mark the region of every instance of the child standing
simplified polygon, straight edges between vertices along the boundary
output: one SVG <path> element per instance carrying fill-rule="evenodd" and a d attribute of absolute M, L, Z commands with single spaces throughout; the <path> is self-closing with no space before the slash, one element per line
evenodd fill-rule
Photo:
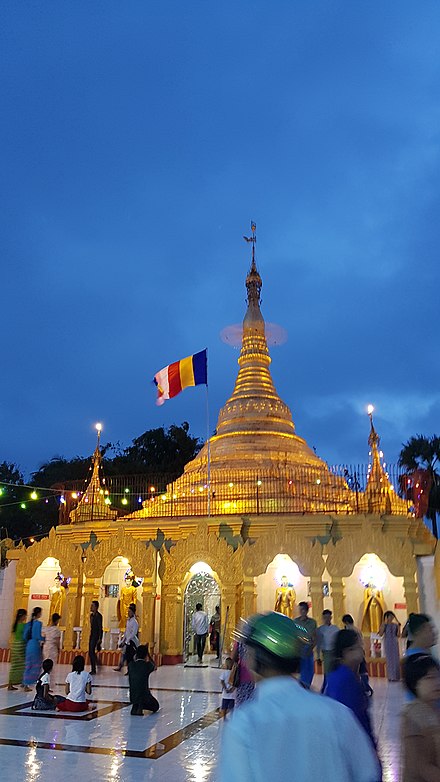
<path fill-rule="evenodd" d="M 220 675 L 220 679 L 222 690 L 221 712 L 223 717 L 226 717 L 227 712 L 233 711 L 235 705 L 236 689 L 230 681 L 232 667 L 233 663 L 232 658 L 228 657 L 225 661 L 225 666 Z"/>
<path fill-rule="evenodd" d="M 437 782 L 440 778 L 440 712 L 438 705 L 440 698 L 440 671 L 438 663 L 429 654 L 419 653 L 406 658 L 404 662 L 404 678 L 406 686 L 410 692 L 416 698 L 407 704 L 403 713 L 401 731 L 403 754 L 403 771 L 402 778 L 403 782 Z"/>
<path fill-rule="evenodd" d="M 149 676 L 157 667 L 149 654 L 148 645 L 139 645 L 136 651 L 134 660 L 129 663 L 128 669 L 130 692 L 130 701 L 132 704 L 131 715 L 139 716 L 143 716 L 143 709 L 155 712 L 159 711 L 159 704 L 155 697 L 151 694 L 149 687 Z"/>

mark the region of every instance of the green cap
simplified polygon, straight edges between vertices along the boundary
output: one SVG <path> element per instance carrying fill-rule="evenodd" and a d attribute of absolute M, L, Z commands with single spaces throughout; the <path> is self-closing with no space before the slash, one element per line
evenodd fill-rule
<path fill-rule="evenodd" d="M 253 616 L 246 622 L 241 635 L 244 642 L 258 645 L 277 657 L 287 659 L 301 656 L 303 646 L 309 642 L 309 637 L 306 629 L 288 617 L 277 612 L 271 612 L 264 614 L 257 614 Z"/>

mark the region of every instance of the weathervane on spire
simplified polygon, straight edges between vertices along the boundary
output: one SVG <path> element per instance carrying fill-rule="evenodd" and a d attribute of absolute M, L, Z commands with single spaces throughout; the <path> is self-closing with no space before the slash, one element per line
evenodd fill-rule
<path fill-rule="evenodd" d="M 244 240 L 248 243 L 252 243 L 252 263 L 255 263 L 255 256 L 256 234 L 256 223 L 252 221 L 251 222 L 251 236 L 249 237 L 243 235 Z"/>

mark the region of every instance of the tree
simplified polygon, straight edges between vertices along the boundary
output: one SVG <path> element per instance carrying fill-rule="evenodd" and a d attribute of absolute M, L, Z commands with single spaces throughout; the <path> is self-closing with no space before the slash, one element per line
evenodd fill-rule
<path fill-rule="evenodd" d="M 409 473 L 410 477 L 418 473 L 425 472 L 428 478 L 429 494 L 426 506 L 426 517 L 431 521 L 433 533 L 438 539 L 437 515 L 440 511 L 440 473 L 437 471 L 440 466 L 440 437 L 434 435 L 429 437 L 418 435 L 410 438 L 406 444 L 404 444 L 399 457 L 399 465 L 407 469 Z"/>
<path fill-rule="evenodd" d="M 31 491 L 24 484 L 24 478 L 19 468 L 16 464 L 3 461 L 0 465 L 0 521 L 1 533 L 0 537 L 25 538 L 43 531 L 38 515 L 41 515 L 31 499 Z M 45 508 L 42 515 L 47 517 L 47 512 Z"/>
<path fill-rule="evenodd" d="M 133 440 L 131 445 L 118 454 L 112 460 L 104 459 L 104 470 L 107 475 L 150 474 L 162 474 L 170 477 L 177 477 L 183 472 L 184 466 L 196 456 L 202 445 L 201 441 L 196 437 L 192 437 L 189 433 L 189 425 L 186 421 L 179 426 L 173 424 L 167 430 L 163 427 L 149 430 Z"/>

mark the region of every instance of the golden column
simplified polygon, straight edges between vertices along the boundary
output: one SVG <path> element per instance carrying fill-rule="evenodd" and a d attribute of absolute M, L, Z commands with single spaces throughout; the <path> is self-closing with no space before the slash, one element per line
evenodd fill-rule
<path fill-rule="evenodd" d="M 404 573 L 403 580 L 404 592 L 406 601 L 407 609 L 407 613 L 416 613 L 419 611 L 418 592 L 417 585 L 415 579 L 415 573 Z"/>
<path fill-rule="evenodd" d="M 173 664 L 183 661 L 183 606 L 181 585 L 175 583 L 165 584 L 163 582 L 161 596 L 161 621 L 160 644 L 160 653 L 162 654 L 164 664 Z"/>
<path fill-rule="evenodd" d="M 256 613 L 257 597 L 255 582 L 254 576 L 245 575 L 241 587 L 241 598 L 240 615 L 242 618 L 246 618 Z"/>
<path fill-rule="evenodd" d="M 338 576 L 331 576 L 331 594 L 333 605 L 333 623 L 336 625 L 340 625 L 342 621 L 342 616 L 346 613 L 345 606 L 345 587 L 343 578 Z"/>
<path fill-rule="evenodd" d="M 310 578 L 310 594 L 312 605 L 312 614 L 315 619 L 319 624 L 321 619 L 323 608 L 322 578 L 321 576 L 315 576 L 311 575 Z"/>
<path fill-rule="evenodd" d="M 83 583 L 82 594 L 84 598 L 83 614 L 82 619 L 81 647 L 83 651 L 87 651 L 89 646 L 90 632 L 90 605 L 93 600 L 99 600 L 99 586 L 96 586 L 94 577 L 86 576 Z"/>
<path fill-rule="evenodd" d="M 221 606 L 222 604 L 221 630 L 223 633 L 227 608 L 228 610 L 228 616 L 223 643 L 223 649 L 228 652 L 229 650 L 232 639 L 232 634 L 238 622 L 237 607 L 237 587 L 234 585 L 227 584 L 222 586 L 221 591 Z"/>
<path fill-rule="evenodd" d="M 140 630 L 141 640 L 142 644 L 148 643 L 150 652 L 153 653 L 154 639 L 155 613 L 156 601 L 156 585 L 153 576 L 144 577 L 142 588 L 142 618 Z"/>
<path fill-rule="evenodd" d="M 66 601 L 66 623 L 63 641 L 63 649 L 70 652 L 74 647 L 74 629 L 76 616 L 76 607 L 81 598 L 78 580 L 78 576 L 72 576 L 67 592 Z"/>

